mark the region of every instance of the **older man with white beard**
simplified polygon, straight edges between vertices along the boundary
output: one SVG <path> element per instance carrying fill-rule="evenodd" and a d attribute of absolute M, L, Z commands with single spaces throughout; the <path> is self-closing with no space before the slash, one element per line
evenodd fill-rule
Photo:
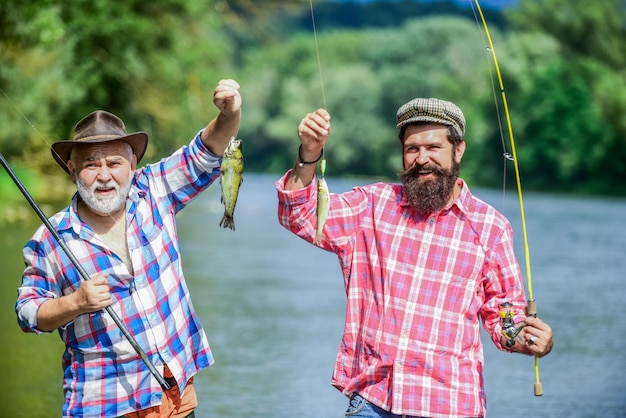
<path fill-rule="evenodd" d="M 90 113 L 75 125 L 73 140 L 58 141 L 52 145 L 53 158 L 72 178 L 78 190 L 69 206 L 52 217 L 50 222 L 91 278 L 83 281 L 48 229 L 40 227 L 24 247 L 25 268 L 16 306 L 19 324 L 25 332 L 45 333 L 57 330 L 66 347 L 63 357 L 65 403 L 62 417 L 193 417 L 197 402 L 192 376 L 213 363 L 213 358 L 205 333 L 195 312 L 183 274 L 175 218 L 176 214 L 219 178 L 222 155 L 231 137 L 236 136 L 239 128 L 242 102 L 238 83 L 233 80 L 221 80 L 213 92 L 213 102 L 220 112 L 188 144 L 157 163 L 138 168 L 149 138 L 145 132 L 127 133 L 123 120 L 112 114 L 101 110 Z M 109 307 L 115 311 L 155 367 L 171 388 L 165 392 L 104 308 Z"/>

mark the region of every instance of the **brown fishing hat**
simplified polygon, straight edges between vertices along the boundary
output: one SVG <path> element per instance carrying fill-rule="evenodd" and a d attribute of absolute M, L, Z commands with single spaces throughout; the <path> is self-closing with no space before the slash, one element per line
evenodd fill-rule
<path fill-rule="evenodd" d="M 112 113 L 102 110 L 98 110 L 89 114 L 79 121 L 75 127 L 72 140 L 64 140 L 53 143 L 51 147 L 51 151 L 53 156 L 56 161 L 65 171 L 69 173 L 67 162 L 70 158 L 71 151 L 73 147 L 79 144 L 109 142 L 107 141 L 121 140 L 128 143 L 131 147 L 139 162 L 143 156 L 146 150 L 148 141 L 148 136 L 146 132 L 137 132 L 128 134 L 123 121 Z"/>
<path fill-rule="evenodd" d="M 397 129 L 401 129 L 406 125 L 411 123 L 428 122 L 442 124 L 452 126 L 462 138 L 464 137 L 465 125 L 465 118 L 460 108 L 451 102 L 434 98 L 416 98 L 405 104 L 400 107 L 397 112 Z"/>

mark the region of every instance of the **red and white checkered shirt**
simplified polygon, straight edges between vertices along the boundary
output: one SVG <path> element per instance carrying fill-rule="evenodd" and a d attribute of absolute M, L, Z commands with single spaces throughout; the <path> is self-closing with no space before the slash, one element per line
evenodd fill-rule
<path fill-rule="evenodd" d="M 514 253 L 512 228 L 507 220 L 492 207 L 473 196 L 464 182 L 459 179 L 461 194 L 444 209 L 427 217 L 421 217 L 406 204 L 400 184 L 378 183 L 356 188 L 349 192 L 330 195 L 330 210 L 320 247 L 337 254 L 343 273 L 347 297 L 345 329 L 334 368 L 332 384 L 347 395 L 357 393 L 374 404 L 393 413 L 415 416 L 444 417 L 484 416 L 486 400 L 482 378 L 483 352 L 480 337 L 480 320 L 497 347 L 501 350 L 499 304 L 508 301 L 513 304 L 516 322 L 524 318 L 525 295 L 520 269 Z M 313 242 L 316 226 L 316 202 L 315 181 L 302 190 L 289 191 L 284 188 L 287 175 L 277 182 L 279 223 L 308 242 Z"/>

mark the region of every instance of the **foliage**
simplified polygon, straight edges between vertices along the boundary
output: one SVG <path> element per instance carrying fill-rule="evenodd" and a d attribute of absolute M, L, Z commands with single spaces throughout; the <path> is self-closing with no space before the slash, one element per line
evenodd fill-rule
<path fill-rule="evenodd" d="M 318 36 L 319 62 L 313 36 L 306 33 L 260 51 L 252 50 L 246 56 L 240 76 L 243 85 L 255 85 L 253 115 L 246 114 L 241 135 L 256 138 L 248 143 L 248 152 L 256 158 L 250 164 L 255 170 L 266 166 L 282 172 L 291 165 L 297 147 L 296 128 L 303 115 L 325 105 L 333 119 L 333 139 L 328 144 L 329 171 L 336 175 L 360 175 L 393 176 L 400 168 L 400 149 L 395 128 L 395 112 L 400 105 L 418 95 L 430 96 L 441 95 L 462 105 L 473 102 L 472 93 L 488 86 L 480 80 L 483 57 L 479 36 L 469 20 L 450 17 L 411 20 L 399 28 L 324 31 Z M 267 153 L 269 141 L 277 143 L 272 153 Z M 321 79 L 318 69 L 321 64 L 322 70 Z"/>
<path fill-rule="evenodd" d="M 333 118 L 333 132 L 327 148 L 328 175 L 394 176 L 400 165 L 400 149 L 395 128 L 395 110 L 415 96 L 435 96 L 454 101 L 463 109 L 467 120 L 467 147 L 461 174 L 473 184 L 499 187 L 507 164 L 502 153 L 510 152 L 500 94 L 485 43 L 470 10 L 444 1 L 316 2 L 314 13 L 317 33 L 313 34 L 309 2 L 234 0 L 130 0 L 110 1 L 8 0 L 0 3 L 0 125 L 0 151 L 21 169 L 42 174 L 36 183 L 42 192 L 53 190 L 51 184 L 70 184 L 49 156 L 50 143 L 69 136 L 76 121 L 95 108 L 105 108 L 123 117 L 129 131 L 146 130 L 152 141 L 144 161 L 154 161 L 188 141 L 215 113 L 211 92 L 218 79 L 234 77 L 241 83 L 244 103 L 241 133 L 248 170 L 281 173 L 293 164 L 297 147 L 296 128 L 303 115 L 320 107 L 327 107 Z M 626 195 L 626 187 L 619 181 L 626 173 L 626 62 L 625 11 L 622 0 L 570 2 L 566 0 L 522 0 L 504 15 L 486 11 L 504 79 L 524 184 L 533 189 Z"/>
<path fill-rule="evenodd" d="M 559 47 L 537 60 L 529 47 L 523 59 L 529 71 L 520 80 L 527 78 L 526 85 L 521 87 L 519 104 L 525 108 L 524 134 L 532 141 L 525 148 L 524 162 L 535 175 L 529 178 L 536 188 L 607 194 L 626 194 L 626 188 L 620 180 L 626 173 L 626 124 L 623 117 L 626 111 L 626 9 L 622 0 L 609 0 L 601 2 L 587 0 L 573 3 L 565 0 L 524 0 L 518 10 L 510 11 L 509 18 L 515 25 L 516 32 L 530 33 L 550 40 Z"/>
<path fill-rule="evenodd" d="M 0 70 L 0 85 L 4 98 L 0 103 L 0 149 L 7 158 L 46 174 L 45 181 L 57 183 L 66 179 L 50 157 L 49 145 L 55 141 L 70 137 L 72 126 L 84 115 L 97 108 L 103 108 L 118 114 L 125 120 L 129 131 L 146 130 L 150 134 L 151 144 L 146 155 L 147 162 L 173 150 L 189 140 L 216 112 L 212 102 L 212 88 L 219 79 L 229 75 L 231 40 L 224 35 L 222 22 L 237 20 L 229 18 L 239 2 L 160 0 L 148 2 L 137 0 L 110 2 L 105 0 L 64 2 L 51 0 L 9 0 L 0 5 L 0 54 L 4 63 Z"/>
<path fill-rule="evenodd" d="M 626 45 L 624 41 L 626 33 L 624 22 L 626 18 L 626 9 L 623 0 L 581 0 L 574 2 L 566 0 L 521 0 L 518 9 L 511 10 L 508 14 L 509 19 L 519 30 L 546 33 L 557 39 L 566 52 L 573 57 L 580 56 L 591 57 L 624 73 L 626 62 Z"/>

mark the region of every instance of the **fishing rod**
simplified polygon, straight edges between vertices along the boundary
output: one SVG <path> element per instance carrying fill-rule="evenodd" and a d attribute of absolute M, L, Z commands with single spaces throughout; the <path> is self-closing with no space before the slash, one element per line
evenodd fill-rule
<path fill-rule="evenodd" d="M 315 237 L 313 243 L 317 244 L 321 243 L 324 226 L 328 215 L 329 207 L 329 191 L 327 183 L 325 179 L 326 165 L 325 146 L 323 146 L 319 159 L 321 159 L 320 166 L 320 176 L 317 180 L 317 201 L 316 212 L 317 224 Z M 324 109 L 327 110 L 327 106 L 322 69 L 315 18 L 313 4 L 313 0 L 309 0 L 311 17 L 319 75 Z"/>
<path fill-rule="evenodd" d="M 313 0 L 309 0 L 310 6 L 310 10 L 315 46 L 318 67 L 319 77 L 321 88 L 322 97 L 324 109 L 327 110 L 327 105 L 321 61 L 319 47 L 318 38 L 313 5 Z M 322 179 L 325 175 L 326 167 L 325 148 L 323 146 L 321 156 L 320 170 Z"/>
<path fill-rule="evenodd" d="M 52 225 L 48 219 L 34 199 L 17 176 L 1 152 L 0 154 L 0 163 L 4 168 L 46 227 L 56 240 L 75 267 L 83 280 L 87 281 L 91 280 L 89 276 L 62 238 Z M 110 316 L 147 367 L 151 373 L 156 379 L 163 390 L 166 391 L 172 387 L 157 370 L 120 318 L 112 308 L 109 306 L 104 309 Z"/>
<path fill-rule="evenodd" d="M 533 296 L 533 290 L 529 246 L 527 232 L 520 173 L 517 156 L 511 120 L 506 93 L 496 53 L 487 22 L 482 10 L 479 0 L 474 0 L 475 7 L 479 14 L 488 43 L 488 51 L 493 59 L 493 63 L 496 73 L 508 130 L 511 149 L 511 155 L 504 154 L 506 159 L 512 160 L 514 168 L 520 211 L 527 280 L 528 293 L 527 308 L 527 315 L 537 317 L 537 310 L 536 301 Z M 534 396 L 543 396 L 543 390 L 539 374 L 538 358 L 535 355 L 534 360 L 535 377 L 534 392 Z M 478 24 L 478 18 L 475 16 Z"/>

